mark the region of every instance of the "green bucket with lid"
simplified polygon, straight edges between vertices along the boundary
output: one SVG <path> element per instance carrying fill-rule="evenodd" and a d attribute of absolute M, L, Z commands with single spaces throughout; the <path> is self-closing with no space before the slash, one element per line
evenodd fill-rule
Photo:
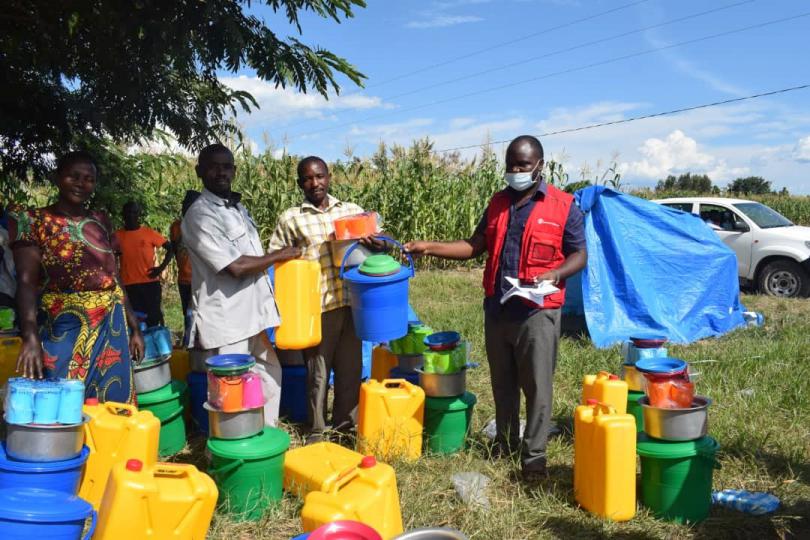
<path fill-rule="evenodd" d="M 424 429 L 427 450 L 432 453 L 441 454 L 449 454 L 457 452 L 464 448 L 471 423 L 472 413 L 477 400 L 475 395 L 467 391 L 460 396 L 450 397 L 425 397 Z"/>
<path fill-rule="evenodd" d="M 692 441 L 672 442 L 655 439 L 641 432 L 637 440 L 637 452 L 640 457 L 641 465 L 642 494 L 641 502 L 659 517 L 679 523 L 696 523 L 708 518 L 711 505 L 713 470 L 720 467 L 715 456 L 721 445 L 709 435 Z"/>
<path fill-rule="evenodd" d="M 184 413 L 187 399 L 187 383 L 177 380 L 173 380 L 168 384 L 156 390 L 136 395 L 138 409 L 151 411 L 161 422 L 159 438 L 159 457 L 171 456 L 179 452 L 186 446 L 186 433 Z"/>
<path fill-rule="evenodd" d="M 636 420 L 636 428 L 637 432 L 642 432 L 644 427 L 643 408 L 638 400 L 646 395 L 644 392 L 634 391 L 628 391 L 627 408 L 627 413 L 633 415 Z"/>
<path fill-rule="evenodd" d="M 235 521 L 259 521 L 267 508 L 278 503 L 282 497 L 284 455 L 290 446 L 290 437 L 285 431 L 267 426 L 261 433 L 249 438 L 234 440 L 210 438 L 206 446 L 213 457 L 208 472 L 218 485 L 220 502 Z"/>

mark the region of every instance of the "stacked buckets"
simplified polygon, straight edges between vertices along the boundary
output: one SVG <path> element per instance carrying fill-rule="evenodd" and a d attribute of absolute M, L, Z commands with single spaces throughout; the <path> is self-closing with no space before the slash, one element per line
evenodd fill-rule
<path fill-rule="evenodd" d="M 280 501 L 282 493 L 284 456 L 290 445 L 289 435 L 282 430 L 264 425 L 264 399 L 261 395 L 261 406 L 231 409 L 229 405 L 233 398 L 230 394 L 235 390 L 237 378 L 241 378 L 242 386 L 237 392 L 244 404 L 246 399 L 251 401 L 254 386 L 250 369 L 256 361 L 248 354 L 227 354 L 212 357 L 206 360 L 208 371 L 208 400 L 205 404 L 209 417 L 209 438 L 206 446 L 211 455 L 211 464 L 208 472 L 218 485 L 221 504 L 235 521 L 258 521 L 268 507 Z"/>

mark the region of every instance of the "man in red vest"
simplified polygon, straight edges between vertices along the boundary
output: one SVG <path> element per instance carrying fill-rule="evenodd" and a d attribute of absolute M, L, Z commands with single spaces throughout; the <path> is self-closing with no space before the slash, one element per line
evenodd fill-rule
<path fill-rule="evenodd" d="M 565 294 L 565 279 L 585 267 L 587 257 L 582 213 L 576 206 L 571 195 L 545 183 L 543 176 L 543 149 L 537 137 L 523 135 L 513 140 L 507 149 L 505 180 L 508 187 L 493 196 L 485 213 L 470 239 L 448 242 L 415 241 L 404 245 L 409 253 L 459 260 L 471 259 L 487 253 L 483 282 L 485 293 L 485 340 L 496 412 L 498 454 L 511 455 L 520 447 L 523 479 L 532 482 L 546 476 L 546 448 L 552 413 L 552 386 L 560 332 L 561 309 Z M 542 306 L 520 297 L 512 297 L 502 303 L 503 295 L 513 287 L 505 278 L 517 278 L 523 283 L 552 282 L 560 291 L 543 297 Z M 519 432 L 520 389 L 525 396 L 527 421 L 521 448 Z"/>

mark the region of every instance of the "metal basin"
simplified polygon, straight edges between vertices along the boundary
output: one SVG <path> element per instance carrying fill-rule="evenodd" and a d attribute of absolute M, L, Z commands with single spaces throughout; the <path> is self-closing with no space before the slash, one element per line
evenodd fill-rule
<path fill-rule="evenodd" d="M 331 254 L 333 267 L 340 268 L 345 254 L 351 246 L 357 240 L 337 240 L 328 242 Z M 367 257 L 373 254 L 369 249 L 362 245 L 358 245 L 358 247 L 352 251 L 346 263 L 347 268 L 361 265 Z"/>
<path fill-rule="evenodd" d="M 397 536 L 392 540 L 468 540 L 466 536 L 456 529 L 441 527 L 433 527 L 429 528 L 422 528 L 406 532 Z"/>
<path fill-rule="evenodd" d="M 407 373 L 413 373 L 417 371 L 417 369 L 422 367 L 424 360 L 423 355 L 419 354 L 403 354 L 397 355 L 398 361 L 398 367 L 400 371 Z"/>
<path fill-rule="evenodd" d="M 163 387 L 171 382 L 171 372 L 169 358 L 165 358 L 152 362 L 143 362 L 139 365 L 135 365 L 133 369 L 134 373 L 134 382 L 136 393 L 141 394 L 153 391 Z"/>
<path fill-rule="evenodd" d="M 9 457 L 20 461 L 43 462 L 60 461 L 72 459 L 80 455 L 85 440 L 84 425 L 90 420 L 89 416 L 82 414 L 82 422 L 76 424 L 66 425 L 55 424 L 51 425 L 42 425 L 30 424 L 24 425 L 6 424 L 6 452 Z"/>
<path fill-rule="evenodd" d="M 628 390 L 633 391 L 643 391 L 645 387 L 645 380 L 643 375 L 636 369 L 634 364 L 627 362 L 622 364 L 621 373 L 621 377 L 628 385 Z"/>
<path fill-rule="evenodd" d="M 420 369 L 416 370 L 419 375 L 419 384 L 423 389 L 427 397 L 452 397 L 464 394 L 466 390 L 466 367 L 457 372 L 452 374 L 425 373 Z"/>
<path fill-rule="evenodd" d="M 698 439 L 706 435 L 708 431 L 708 406 L 712 403 L 709 398 L 701 396 L 695 396 L 690 408 L 667 409 L 650 406 L 648 396 L 638 399 L 643 408 L 644 430 L 650 437 L 670 441 L 686 441 Z"/>
<path fill-rule="evenodd" d="M 264 428 L 264 408 L 260 407 L 237 412 L 224 412 L 213 408 L 206 402 L 203 406 L 208 411 L 209 419 L 209 432 L 212 437 L 223 439 L 240 439 L 253 436 L 261 432 Z"/>

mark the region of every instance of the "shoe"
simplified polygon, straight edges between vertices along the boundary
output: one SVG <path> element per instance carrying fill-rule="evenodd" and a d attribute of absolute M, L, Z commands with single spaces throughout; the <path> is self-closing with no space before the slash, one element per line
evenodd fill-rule
<path fill-rule="evenodd" d="M 523 468 L 521 471 L 521 477 L 523 481 L 528 484 L 535 484 L 546 480 L 549 476 L 545 462 L 540 463 L 535 463 L 531 465 L 531 468 Z"/>

